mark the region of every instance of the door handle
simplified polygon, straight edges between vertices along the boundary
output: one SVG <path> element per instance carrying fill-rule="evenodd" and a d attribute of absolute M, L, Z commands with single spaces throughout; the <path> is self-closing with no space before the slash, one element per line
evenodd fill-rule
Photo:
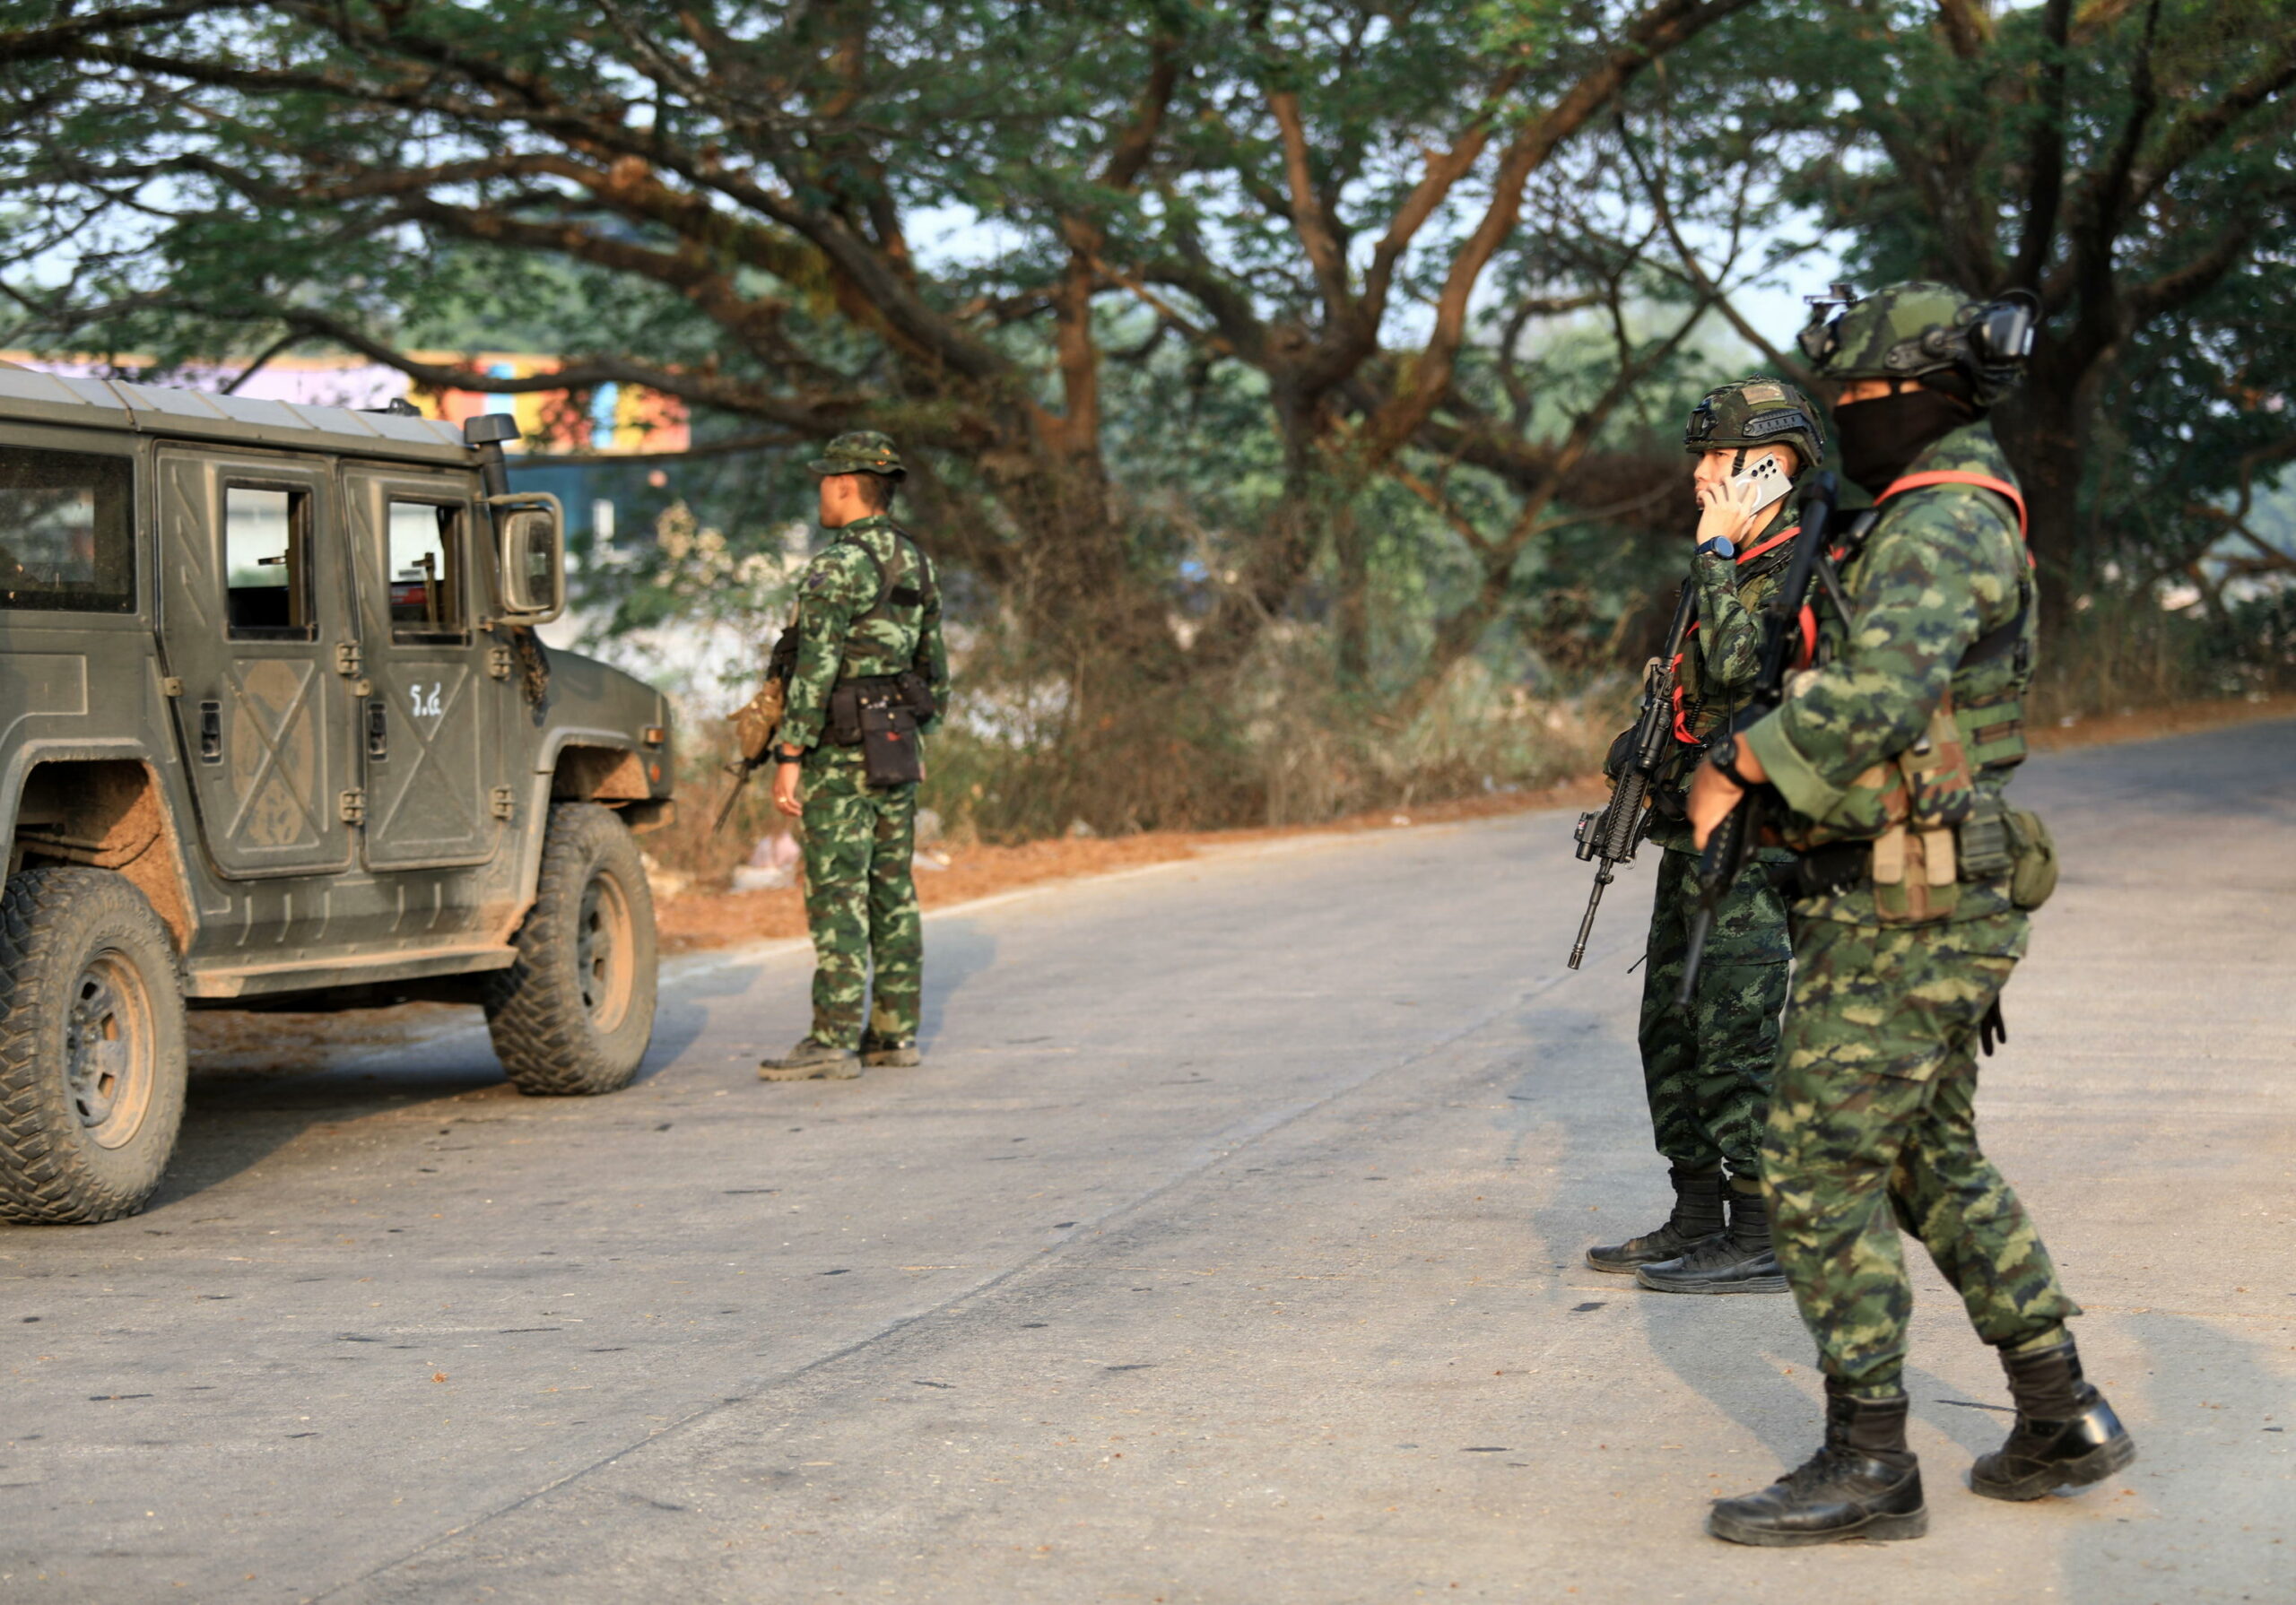
<path fill-rule="evenodd" d="M 203 763 L 220 763 L 222 759 L 222 744 L 220 701 L 209 700 L 199 704 L 199 758 Z"/>
<path fill-rule="evenodd" d="M 387 759 L 387 701 L 377 698 L 367 704 L 366 734 L 366 751 L 370 759 Z"/>

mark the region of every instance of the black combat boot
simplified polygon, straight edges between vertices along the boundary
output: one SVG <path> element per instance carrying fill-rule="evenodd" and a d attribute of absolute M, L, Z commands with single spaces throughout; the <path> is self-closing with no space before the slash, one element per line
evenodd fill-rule
<path fill-rule="evenodd" d="M 2095 1386 L 2084 1381 L 2075 1347 L 2070 1336 L 2044 1349 L 2020 1354 L 2000 1351 L 2017 1414 L 2012 1432 L 2001 1449 L 1980 1457 L 1971 1469 L 1970 1488 L 1977 1494 L 2008 1501 L 2034 1500 L 2059 1488 L 2076 1488 L 2096 1483 L 2129 1465 L 2135 1456 L 2134 1442 Z"/>
<path fill-rule="evenodd" d="M 1927 1520 L 1916 1456 L 1906 1447 L 1907 1397 L 1901 1392 L 1887 1400 L 1862 1400 L 1841 1393 L 1829 1378 L 1824 1444 L 1810 1461 L 1758 1494 L 1716 1501 L 1707 1526 L 1710 1535 L 1737 1543 L 1768 1547 L 1800 1547 L 1857 1539 L 1885 1540 L 1918 1538 L 1926 1533 Z"/>
<path fill-rule="evenodd" d="M 1640 1265 L 1677 1258 L 1697 1243 L 1724 1231 L 1726 1224 L 1722 1204 L 1723 1178 L 1719 1170 L 1692 1173 L 1675 1166 L 1669 1173 L 1675 1193 L 1675 1205 L 1667 1220 L 1656 1230 L 1618 1245 L 1588 1248 L 1584 1256 L 1588 1266 L 1601 1271 L 1631 1275 Z"/>
<path fill-rule="evenodd" d="M 1744 1191 L 1734 1184 L 1729 1193 L 1729 1221 L 1726 1232 L 1700 1241 L 1678 1258 L 1639 1265 L 1635 1271 L 1639 1287 L 1664 1292 L 1702 1294 L 1780 1293 L 1787 1291 L 1787 1281 L 1773 1253 L 1767 1199 L 1761 1193 Z"/>

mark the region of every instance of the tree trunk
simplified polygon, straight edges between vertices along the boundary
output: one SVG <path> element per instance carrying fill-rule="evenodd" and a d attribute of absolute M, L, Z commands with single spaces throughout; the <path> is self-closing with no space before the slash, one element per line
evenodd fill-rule
<path fill-rule="evenodd" d="M 2042 628 L 2049 635 L 2069 613 L 2074 592 L 2087 579 L 2087 554 L 2081 550 L 2080 503 L 2090 391 L 2087 372 L 2057 352 L 2042 351 L 2024 384 L 1996 415 L 1999 436 L 2027 499 L 2029 546 L 2039 572 Z"/>
<path fill-rule="evenodd" d="M 1337 573 L 1337 594 L 1335 612 L 1337 674 L 1343 688 L 1349 692 L 1359 692 L 1367 687 L 1370 672 L 1369 541 L 1352 501 L 1336 508 L 1333 534 Z"/>

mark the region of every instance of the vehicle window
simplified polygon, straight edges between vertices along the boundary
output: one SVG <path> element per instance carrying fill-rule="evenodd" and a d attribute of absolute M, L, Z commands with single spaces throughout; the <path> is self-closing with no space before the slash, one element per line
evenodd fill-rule
<path fill-rule="evenodd" d="M 393 500 L 388 505 L 387 523 L 389 606 L 394 640 L 403 642 L 458 641 L 466 638 L 463 577 L 465 573 L 465 522 L 459 507 Z"/>
<path fill-rule="evenodd" d="M 230 485 L 225 488 L 225 560 L 229 633 L 235 638 L 283 640 L 315 639 L 309 567 L 309 492 Z"/>
<path fill-rule="evenodd" d="M 132 462 L 125 456 L 0 447 L 0 608 L 126 612 L 134 608 L 134 546 L 132 528 Z"/>

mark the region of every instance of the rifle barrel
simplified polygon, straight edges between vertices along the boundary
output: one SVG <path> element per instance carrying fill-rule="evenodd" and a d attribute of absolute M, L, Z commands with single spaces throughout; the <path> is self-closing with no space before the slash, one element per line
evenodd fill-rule
<path fill-rule="evenodd" d="M 724 828 L 743 790 L 747 784 L 752 770 L 747 763 L 739 765 L 709 833 L 714 837 Z"/>
<path fill-rule="evenodd" d="M 1612 863 L 1605 859 L 1599 869 L 1567 966 L 1571 970 L 1579 969 L 1605 889 L 1614 877 Z"/>

